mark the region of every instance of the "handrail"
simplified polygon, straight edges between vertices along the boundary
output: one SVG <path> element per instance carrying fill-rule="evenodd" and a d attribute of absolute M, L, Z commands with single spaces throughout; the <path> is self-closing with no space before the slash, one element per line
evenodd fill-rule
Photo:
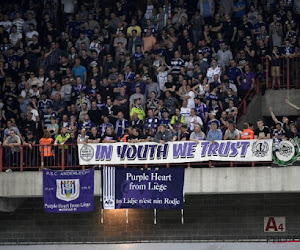
<path fill-rule="evenodd" d="M 39 150 L 40 146 L 45 148 L 45 145 L 36 144 L 31 146 L 24 145 L 20 145 L 21 149 L 19 154 L 17 154 L 11 159 L 7 161 L 8 157 L 11 155 L 5 150 L 11 147 L 3 145 L 0 146 L 0 172 L 10 169 L 14 171 L 22 171 L 33 170 L 37 171 L 45 168 L 49 168 L 58 170 L 73 169 L 82 169 L 89 168 L 94 166 L 80 166 L 78 160 L 78 155 L 77 148 L 73 149 L 78 145 L 76 144 L 66 144 L 63 146 L 71 146 L 66 149 L 63 147 L 59 148 L 58 145 L 53 147 L 53 155 L 50 157 L 51 161 L 42 155 Z M 271 162 L 234 162 L 230 161 L 226 162 L 221 161 L 219 162 L 213 161 L 202 162 L 176 163 L 154 164 L 148 163 L 143 167 L 167 167 L 182 166 L 187 168 L 194 167 L 207 167 L 220 166 L 224 167 L 245 166 L 270 166 Z M 121 164 L 119 165 L 113 165 L 116 167 L 134 167 L 132 166 L 142 167 L 139 165 L 130 164 L 125 165 Z M 9 161 L 13 161 L 13 163 Z"/>
<path fill-rule="evenodd" d="M 288 58 L 283 56 L 280 57 L 281 66 L 281 70 L 279 78 L 280 80 L 280 86 L 278 83 L 278 89 L 283 88 L 288 88 L 286 89 L 295 88 L 293 87 L 298 88 L 300 87 L 300 79 L 297 73 L 297 67 L 299 67 L 300 59 L 300 54 L 296 55 Z M 272 61 L 267 57 L 261 57 L 261 61 L 263 68 L 263 69 L 266 74 L 266 88 L 267 90 L 273 88 L 273 87 L 270 81 L 271 77 L 270 62 Z"/>

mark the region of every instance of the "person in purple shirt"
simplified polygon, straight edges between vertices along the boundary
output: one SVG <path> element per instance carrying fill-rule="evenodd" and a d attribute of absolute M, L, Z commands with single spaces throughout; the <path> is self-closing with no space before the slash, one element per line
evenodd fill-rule
<path fill-rule="evenodd" d="M 249 65 L 245 65 L 244 72 L 237 78 L 238 86 L 239 86 L 238 88 L 239 96 L 243 99 L 247 94 L 251 87 L 254 87 L 255 81 L 255 77 L 254 73 L 250 71 L 250 67 Z"/>

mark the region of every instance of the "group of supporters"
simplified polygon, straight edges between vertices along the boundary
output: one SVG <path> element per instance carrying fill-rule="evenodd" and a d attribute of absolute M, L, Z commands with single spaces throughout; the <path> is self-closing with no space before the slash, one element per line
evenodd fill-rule
<path fill-rule="evenodd" d="M 53 156 L 52 144 L 61 150 L 71 148 L 63 144 L 155 141 L 160 143 L 183 140 L 207 140 L 211 141 L 233 139 L 274 138 L 279 140 L 298 136 L 299 127 L 297 121 L 291 124 L 286 117 L 280 123 L 271 110 L 276 127 L 272 132 L 259 120 L 255 129 L 252 124 L 244 124 L 243 128 L 236 128 L 239 104 L 257 84 L 264 86 L 266 75 L 260 62 L 263 56 L 270 60 L 273 87 L 280 87 L 280 75 L 286 64 L 280 64 L 299 55 L 299 39 L 298 32 L 300 10 L 299 1 L 277 0 L 254 1 L 238 0 L 201 0 L 197 1 L 181 0 L 152 0 L 134 2 L 124 0 L 108 3 L 100 1 L 47 1 L 31 0 L 21 1 L 0 2 L 0 111 L 2 141 L 8 151 L 7 157 L 20 152 L 20 145 L 28 146 L 30 150 L 34 144 L 41 144 L 40 152 L 46 157 Z M 295 70 L 291 62 L 288 66 Z"/>

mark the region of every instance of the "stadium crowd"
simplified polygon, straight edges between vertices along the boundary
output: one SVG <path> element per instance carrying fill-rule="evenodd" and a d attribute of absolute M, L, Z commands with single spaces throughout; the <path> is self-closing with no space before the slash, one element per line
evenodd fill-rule
<path fill-rule="evenodd" d="M 257 129 L 250 123 L 239 130 L 236 126 L 239 105 L 249 90 L 257 84 L 264 86 L 265 76 L 261 63 L 261 57 L 268 57 L 271 63 L 272 87 L 280 86 L 280 71 L 284 66 L 279 58 L 291 58 L 299 53 L 300 2 L 291 0 L 252 0 L 210 0 L 188 1 L 178 0 L 116 1 L 110 9 L 101 1 L 48 1 L 31 0 L 27 1 L 6 1 L 0 3 L 0 73 L 1 93 L 0 97 L 1 133 L 3 144 L 10 146 L 12 153 L 18 153 L 18 145 L 101 142 L 130 142 L 149 141 L 162 142 L 184 140 L 207 140 L 269 138 L 279 140 L 298 136 L 300 122 L 291 123 L 286 116 L 279 122 L 271 108 L 270 113 L 276 125 L 273 131 L 264 125 L 262 120 L 257 121 Z M 287 100 L 287 104 L 300 109 Z"/>

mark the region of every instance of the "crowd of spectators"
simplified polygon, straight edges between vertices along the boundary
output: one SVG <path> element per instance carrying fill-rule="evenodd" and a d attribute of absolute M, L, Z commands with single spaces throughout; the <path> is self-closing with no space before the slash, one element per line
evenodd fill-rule
<path fill-rule="evenodd" d="M 177 0 L 117 1 L 108 7 L 101 1 L 49 1 L 29 0 L 0 2 L 0 77 L 1 89 L 0 102 L 1 134 L 3 143 L 18 151 L 16 146 L 38 144 L 41 138 L 51 138 L 54 144 L 98 142 L 129 142 L 150 141 L 161 142 L 187 140 L 214 140 L 293 137 L 298 136 L 299 126 L 295 123 L 290 124 L 286 117 L 280 123 L 270 109 L 276 127 L 272 133 L 259 119 L 256 130 L 252 124 L 245 124 L 240 130 L 236 128 L 239 104 L 249 90 L 257 84 L 264 85 L 265 73 L 260 63 L 262 57 L 268 57 L 271 62 L 272 86 L 280 85 L 280 70 L 285 67 L 281 62 L 295 56 L 299 51 L 298 27 L 300 23 L 300 2 L 291 0 L 235 0 L 207 0 L 191 1 Z"/>

